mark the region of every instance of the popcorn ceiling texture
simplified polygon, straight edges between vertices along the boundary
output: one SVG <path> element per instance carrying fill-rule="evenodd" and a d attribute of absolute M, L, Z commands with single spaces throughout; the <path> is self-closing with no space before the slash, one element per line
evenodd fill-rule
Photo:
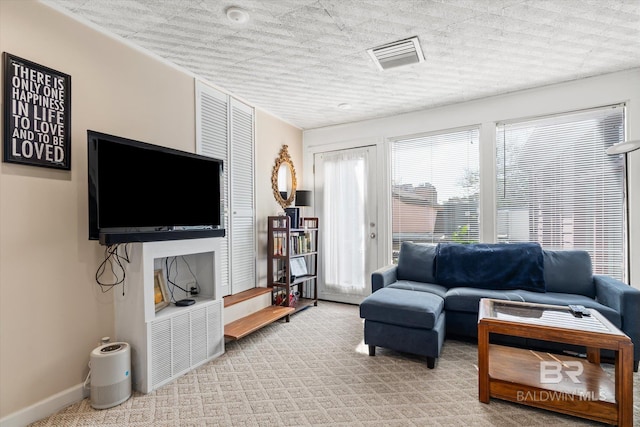
<path fill-rule="evenodd" d="M 384 116 L 449 104 L 612 72 L 640 67 L 640 1 L 634 0 L 213 0 L 45 0 L 50 4 L 60 7 L 164 58 L 262 109 L 303 129 L 308 129 Z M 365 49 L 418 35 L 426 62 L 382 72 L 377 69 Z M 226 18 L 225 9 L 233 5 L 246 9 L 252 19 L 239 27 Z M 347 111 L 337 108 L 339 103 L 349 103 L 354 107 Z"/>

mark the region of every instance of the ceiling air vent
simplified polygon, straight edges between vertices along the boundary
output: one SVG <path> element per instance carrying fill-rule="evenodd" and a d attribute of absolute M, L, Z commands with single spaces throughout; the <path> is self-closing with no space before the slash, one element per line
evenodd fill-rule
<path fill-rule="evenodd" d="M 397 41 L 377 47 L 369 49 L 367 51 L 381 71 L 396 67 L 423 62 L 424 56 L 417 37 L 414 37 Z"/>

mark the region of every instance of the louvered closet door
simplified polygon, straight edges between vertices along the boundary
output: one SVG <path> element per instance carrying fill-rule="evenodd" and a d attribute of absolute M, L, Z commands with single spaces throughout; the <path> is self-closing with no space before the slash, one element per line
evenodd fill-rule
<path fill-rule="evenodd" d="M 252 108 L 196 80 L 196 127 L 198 152 L 224 160 L 224 218 L 227 235 L 224 239 L 222 254 L 222 295 L 234 294 L 255 287 L 255 265 L 256 253 L 254 183 L 254 112 Z"/>
<path fill-rule="evenodd" d="M 228 96 L 209 87 L 196 80 L 196 138 L 197 152 L 204 155 L 223 160 L 224 164 L 223 185 L 223 199 L 224 225 L 227 230 L 227 235 L 223 239 L 221 246 L 221 287 L 222 295 L 215 297 L 219 298 L 230 294 L 229 261 L 229 178 L 228 131 L 229 113 Z"/>
<path fill-rule="evenodd" d="M 254 113 L 252 108 L 232 98 L 231 103 L 231 148 L 230 152 L 231 164 L 231 187 L 231 237 L 232 241 L 231 254 L 232 263 L 231 267 L 232 293 L 236 293 L 256 287 L 255 272 L 256 247 L 255 230 L 254 177 Z"/>

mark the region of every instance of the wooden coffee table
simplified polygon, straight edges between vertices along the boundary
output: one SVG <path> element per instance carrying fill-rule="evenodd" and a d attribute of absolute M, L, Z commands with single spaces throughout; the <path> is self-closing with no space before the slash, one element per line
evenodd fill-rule
<path fill-rule="evenodd" d="M 597 311 L 590 308 L 591 316 L 579 318 L 574 316 L 566 306 L 547 305 L 488 299 L 481 299 L 479 310 L 478 337 L 479 401 L 489 403 L 491 397 L 541 408 L 601 422 L 623 426 L 633 426 L 633 345 L 630 339 Z M 587 359 L 491 344 L 489 338 L 491 333 L 584 346 L 587 348 Z M 615 373 L 613 381 L 600 367 L 600 348 L 615 351 Z"/>

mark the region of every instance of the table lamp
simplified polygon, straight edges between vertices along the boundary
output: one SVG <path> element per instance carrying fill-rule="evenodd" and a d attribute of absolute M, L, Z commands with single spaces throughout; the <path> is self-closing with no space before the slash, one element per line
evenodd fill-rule
<path fill-rule="evenodd" d="M 302 207 L 300 217 L 304 218 L 303 210 L 305 206 L 306 207 L 312 206 L 312 191 L 308 190 L 297 190 L 295 196 L 295 207 Z M 301 222 L 300 226 L 305 226 Z M 301 221 L 302 222 L 302 218 Z"/>

